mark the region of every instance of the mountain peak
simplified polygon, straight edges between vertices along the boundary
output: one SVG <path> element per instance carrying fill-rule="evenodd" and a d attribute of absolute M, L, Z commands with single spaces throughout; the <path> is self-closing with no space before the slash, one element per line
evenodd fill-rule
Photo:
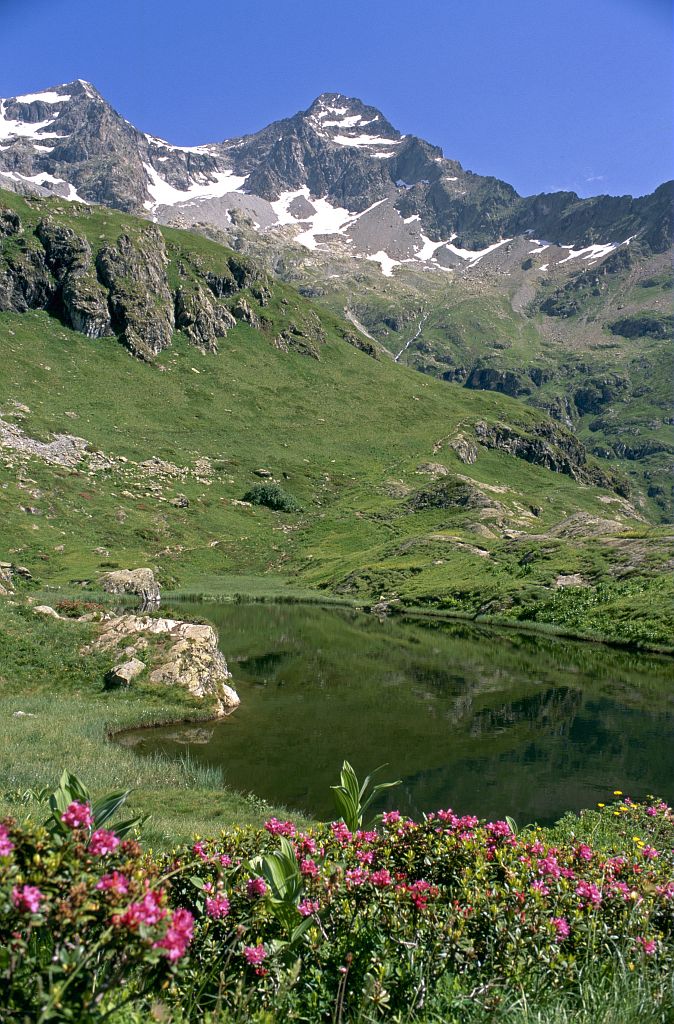
<path fill-rule="evenodd" d="M 401 139 L 400 134 L 376 107 L 367 105 L 357 98 L 345 96 L 339 93 L 322 93 L 313 102 L 304 115 L 319 135 L 339 144 L 361 147 L 376 147 L 383 144 L 395 144 Z"/>
<path fill-rule="evenodd" d="M 82 96 L 101 101 L 102 97 L 92 84 L 84 80 L 78 79 L 71 82 L 58 84 L 38 92 L 18 95 L 10 98 L 9 102 L 23 104 L 31 104 L 37 102 L 52 104 L 62 103 Z"/>

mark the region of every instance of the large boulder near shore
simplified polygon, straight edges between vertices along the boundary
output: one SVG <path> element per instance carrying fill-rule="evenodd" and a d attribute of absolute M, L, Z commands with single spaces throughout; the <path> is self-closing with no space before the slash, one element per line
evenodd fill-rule
<path fill-rule="evenodd" d="M 99 582 L 105 591 L 112 594 L 135 594 L 141 597 L 144 603 L 148 605 L 160 605 L 160 585 L 156 580 L 152 570 L 148 568 L 138 568 L 133 570 L 115 570 L 102 575 Z"/>
<path fill-rule="evenodd" d="M 214 700 L 216 714 L 227 715 L 240 704 L 238 694 L 226 681 L 232 678 L 224 657 L 219 649 L 217 633 L 212 626 L 164 618 L 126 614 L 106 620 L 100 633 L 87 650 L 124 650 L 125 655 L 135 661 L 137 651 L 142 650 L 145 661 L 149 661 L 153 647 L 148 641 L 151 636 L 167 636 L 168 648 L 158 648 L 158 656 L 153 658 L 149 678 L 150 683 L 182 686 L 195 697 Z M 118 685 L 126 685 L 121 678 Z"/>

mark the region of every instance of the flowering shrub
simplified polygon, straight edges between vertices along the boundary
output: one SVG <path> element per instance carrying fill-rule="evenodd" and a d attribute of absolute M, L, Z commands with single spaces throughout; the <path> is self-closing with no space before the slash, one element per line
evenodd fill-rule
<path fill-rule="evenodd" d="M 544 983 L 550 990 L 573 992 L 590 964 L 609 973 L 618 965 L 664 977 L 674 968 L 674 814 L 660 800 L 638 804 L 621 799 L 589 817 L 581 835 L 529 829 L 516 836 L 511 822 L 486 822 L 445 809 L 415 823 L 393 810 L 382 816 L 379 828 L 350 830 L 343 821 L 305 831 L 272 818 L 263 830 L 233 829 L 160 858 L 143 852 L 136 840 L 117 837 L 114 828 L 99 829 L 77 800 L 60 811 L 65 833 L 6 820 L 0 824 L 0 989 L 6 994 L 8 1019 L 99 1021 L 115 1006 L 130 1002 L 143 1013 L 157 1000 L 180 1007 L 181 1020 L 198 1020 L 219 1007 L 237 1008 L 242 1015 L 268 1010 L 309 1020 L 393 1017 L 418 1011 L 443 978 L 491 991 L 510 986 L 529 992 Z M 609 840 L 613 820 L 621 827 L 620 845 Z"/>
<path fill-rule="evenodd" d="M 135 839 L 120 839 L 112 829 L 91 830 L 95 819 L 90 805 L 73 800 L 60 816 L 68 834 L 33 825 L 19 827 L 9 819 L 0 824 L 0 982 L 10 1019 L 52 1019 L 79 1021 L 97 1020 L 110 1000 L 119 1001 L 119 990 L 127 985 L 134 998 L 159 986 L 186 950 L 193 934 L 193 916 L 189 910 L 172 906 L 168 898 L 170 881 L 161 876 L 160 865 L 144 854 Z"/>

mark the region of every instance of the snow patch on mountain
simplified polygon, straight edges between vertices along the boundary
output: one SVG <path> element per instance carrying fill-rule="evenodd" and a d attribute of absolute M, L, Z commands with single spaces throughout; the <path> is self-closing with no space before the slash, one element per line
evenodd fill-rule
<path fill-rule="evenodd" d="M 212 173 L 215 180 L 204 184 L 200 184 L 193 181 L 186 190 L 176 188 L 163 179 L 150 164 L 143 163 L 148 177 L 147 189 L 153 201 L 145 201 L 144 205 L 147 210 L 152 210 L 161 205 L 171 206 L 197 198 L 218 198 L 230 193 L 240 191 L 248 176 L 238 176 L 230 170 Z"/>
<path fill-rule="evenodd" d="M 319 243 L 316 236 L 345 233 L 345 225 L 354 218 L 354 214 L 343 208 L 335 207 L 326 199 L 311 199 L 310 201 L 316 212 L 310 217 L 306 218 L 311 226 L 296 236 L 295 241 L 309 249 L 315 250 Z"/>
<path fill-rule="evenodd" d="M 574 245 L 563 245 L 561 248 L 568 250 L 570 254 L 564 259 L 559 261 L 559 265 L 563 264 L 577 258 L 581 257 L 585 260 L 593 260 L 603 258 L 619 247 L 613 243 L 603 244 L 595 244 L 576 250 Z"/>
<path fill-rule="evenodd" d="M 393 276 L 393 270 L 395 266 L 399 266 L 401 262 L 393 259 L 386 253 L 381 250 L 365 258 L 371 262 L 376 262 L 380 264 L 383 275 L 389 277 Z"/>
<path fill-rule="evenodd" d="M 342 146 L 361 147 L 377 146 L 381 145 L 390 146 L 398 146 L 401 140 L 397 140 L 364 134 L 356 136 L 352 136 L 338 135 L 332 136 L 332 141 Z"/>
<path fill-rule="evenodd" d="M 195 146 L 182 146 L 174 145 L 163 139 L 144 132 L 144 135 L 149 144 L 155 148 L 167 150 L 171 152 L 203 153 L 209 155 L 217 155 L 217 147 L 213 144 L 206 144 Z M 162 160 L 162 157 L 157 158 Z"/>
<path fill-rule="evenodd" d="M 301 222 L 289 210 L 290 205 L 297 199 L 303 198 L 311 203 L 309 190 L 306 186 L 298 190 L 282 192 L 278 199 L 270 204 L 277 218 L 277 225 L 295 224 Z"/>
<path fill-rule="evenodd" d="M 21 174 L 15 171 L 0 171 L 0 185 L 5 184 L 8 188 L 10 182 L 24 183 L 38 187 L 46 192 L 50 192 L 68 201 L 75 201 L 89 205 L 86 200 L 79 195 L 76 188 L 64 179 L 52 175 L 46 172 L 41 172 L 32 176 Z"/>
<path fill-rule="evenodd" d="M 453 253 L 463 259 L 469 262 L 471 266 L 478 264 L 482 259 L 485 256 L 508 242 L 512 241 L 512 238 L 506 238 L 499 241 L 481 250 L 470 250 L 457 247 L 450 243 L 447 243 L 446 248 Z"/>
<path fill-rule="evenodd" d="M 422 233 L 421 236 L 422 248 L 415 253 L 415 259 L 426 262 L 431 259 L 437 249 L 447 244 L 447 242 L 445 241 L 434 242 Z"/>
<path fill-rule="evenodd" d="M 48 90 L 40 93 L 25 94 L 14 98 L 14 102 L 27 104 L 39 101 L 50 104 L 60 103 L 71 100 L 71 95 L 62 95 L 51 90 Z"/>
<path fill-rule="evenodd" d="M 0 141 L 18 137 L 22 137 L 31 139 L 60 138 L 65 137 L 56 133 L 43 131 L 57 121 L 58 114 L 53 118 L 38 122 L 27 122 L 16 120 L 6 117 L 5 112 L 5 100 L 0 100 Z"/>

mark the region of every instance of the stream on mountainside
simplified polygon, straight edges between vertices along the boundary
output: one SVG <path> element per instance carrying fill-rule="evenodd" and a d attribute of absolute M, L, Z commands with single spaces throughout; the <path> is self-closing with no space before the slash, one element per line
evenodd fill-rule
<path fill-rule="evenodd" d="M 422 332 L 424 324 L 428 320 L 429 314 L 422 314 L 416 333 L 407 341 L 403 347 L 394 358 L 394 362 L 399 362 L 402 356 L 413 343 L 418 339 Z"/>
<path fill-rule="evenodd" d="M 443 621 L 408 618 L 383 621 L 352 610 L 305 604 L 199 604 L 197 614 L 215 625 L 242 705 L 223 721 L 132 730 L 116 739 L 143 754 L 163 753 L 221 767 L 227 786 L 324 819 L 335 816 L 329 785 L 336 783 L 343 758 L 349 759 L 360 775 L 387 761 L 381 779 L 401 778 L 404 784 L 382 795 L 379 809 L 396 807 L 411 816 L 450 806 L 457 811 L 491 817 L 513 816 L 521 826 L 532 821 L 551 823 L 564 812 L 608 801 L 616 788 L 637 799 L 653 792 L 672 803 L 674 794 L 674 661 L 591 644 Z M 169 610 L 175 617 L 197 608 L 172 602 Z"/>

